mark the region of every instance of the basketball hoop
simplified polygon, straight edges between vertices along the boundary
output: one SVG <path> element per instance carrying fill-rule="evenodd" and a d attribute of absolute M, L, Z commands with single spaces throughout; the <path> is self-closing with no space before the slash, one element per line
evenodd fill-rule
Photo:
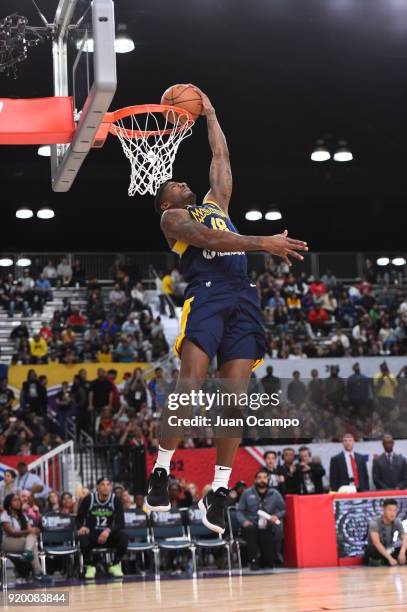
<path fill-rule="evenodd" d="M 98 132 L 93 147 L 99 147 L 103 145 L 108 133 L 119 138 L 125 155 L 129 159 L 131 167 L 130 180 L 128 191 L 129 196 L 150 194 L 155 195 L 162 183 L 172 178 L 172 168 L 179 145 L 186 138 L 191 135 L 194 122 L 189 112 L 179 107 L 159 104 L 152 104 L 127 107 L 105 115 L 104 120 Z"/>

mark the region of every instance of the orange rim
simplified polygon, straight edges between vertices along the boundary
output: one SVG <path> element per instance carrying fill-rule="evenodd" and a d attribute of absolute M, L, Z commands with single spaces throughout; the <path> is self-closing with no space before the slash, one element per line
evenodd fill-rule
<path fill-rule="evenodd" d="M 187 117 L 187 121 L 175 129 L 175 132 L 179 132 L 182 129 L 186 129 L 192 126 L 194 122 L 190 113 L 183 108 L 169 105 L 157 104 L 148 104 L 144 105 L 138 105 L 126 107 L 106 114 L 104 118 L 104 123 L 109 123 L 109 132 L 113 135 L 117 136 L 121 135 L 130 138 L 138 138 L 162 135 L 169 135 L 173 133 L 174 129 L 155 130 L 147 131 L 129 129 L 115 125 L 115 122 L 132 115 L 138 115 L 150 113 L 160 113 L 171 110 L 179 116 L 183 115 Z M 189 124 L 185 127 L 185 123 Z"/>

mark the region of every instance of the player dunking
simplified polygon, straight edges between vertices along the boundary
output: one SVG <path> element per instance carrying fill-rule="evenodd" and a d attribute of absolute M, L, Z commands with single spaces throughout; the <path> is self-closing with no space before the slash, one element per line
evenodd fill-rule
<path fill-rule="evenodd" d="M 232 190 L 232 177 L 227 144 L 210 99 L 195 87 L 202 99 L 202 112 L 206 117 L 212 157 L 210 169 L 210 188 L 202 204 L 196 204 L 196 196 L 185 183 L 169 181 L 161 186 L 155 199 L 155 208 L 161 215 L 161 227 L 172 250 L 181 255 L 181 271 L 188 284 L 185 294 L 180 333 L 175 344 L 175 351 L 182 360 L 177 390 L 185 391 L 185 385 L 199 386 L 206 377 L 210 361 L 216 354 L 221 378 L 236 382 L 237 387 L 247 389 L 252 370 L 260 363 L 265 352 L 265 333 L 256 286 L 248 279 L 246 251 L 264 251 L 279 256 L 291 266 L 289 258 L 304 259 L 298 251 L 308 251 L 307 243 L 288 238 L 287 232 L 273 236 L 240 236 L 227 214 Z M 216 439 L 217 455 L 212 488 L 199 503 L 205 525 L 214 532 L 225 533 L 224 509 L 233 461 L 241 438 L 220 438 Z M 150 478 L 147 503 L 152 510 L 169 510 L 168 479 L 171 458 L 180 441 L 178 437 L 164 437 L 160 441 L 158 456 Z"/>

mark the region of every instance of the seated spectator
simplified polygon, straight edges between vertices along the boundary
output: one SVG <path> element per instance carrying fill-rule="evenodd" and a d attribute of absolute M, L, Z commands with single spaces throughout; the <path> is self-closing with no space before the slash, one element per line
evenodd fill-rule
<path fill-rule="evenodd" d="M 122 311 L 125 306 L 127 302 L 127 297 L 124 291 L 120 287 L 120 286 L 117 282 L 109 294 L 109 303 L 110 301 L 112 315 L 115 316 Z"/>
<path fill-rule="evenodd" d="M 138 316 L 133 312 L 131 312 L 128 316 L 127 320 L 124 322 L 121 329 L 123 333 L 133 335 L 140 331 L 140 327 L 138 319 Z"/>
<path fill-rule="evenodd" d="M 153 360 L 156 360 L 166 356 L 169 351 L 169 346 L 167 342 L 163 332 L 159 331 L 153 338 L 151 345 L 152 356 Z"/>
<path fill-rule="evenodd" d="M 76 335 L 72 328 L 69 325 L 62 333 L 62 339 L 64 344 L 67 345 L 73 345 L 75 341 Z"/>
<path fill-rule="evenodd" d="M 148 310 L 152 316 L 151 308 L 147 303 L 143 289 L 142 285 L 139 281 L 132 289 L 130 293 L 131 300 L 131 304 L 130 308 L 132 312 L 133 311 L 139 312 L 143 310 Z"/>
<path fill-rule="evenodd" d="M 108 345 L 104 343 L 99 350 L 96 355 L 96 358 L 99 363 L 111 363 L 113 360 L 113 356 Z"/>
<path fill-rule="evenodd" d="M 38 363 L 48 363 L 48 345 L 45 339 L 37 333 L 31 338 L 29 342 L 31 358 L 31 363 L 35 364 Z"/>
<path fill-rule="evenodd" d="M 53 336 L 53 332 L 49 325 L 45 320 L 43 323 L 42 321 L 41 327 L 39 333 L 40 337 L 42 338 L 48 343 L 52 340 Z"/>
<path fill-rule="evenodd" d="M 75 502 L 71 493 L 66 491 L 62 493 L 61 498 L 60 511 L 64 514 L 73 515 L 77 513 L 77 505 Z"/>
<path fill-rule="evenodd" d="M 123 363 L 132 362 L 136 360 L 137 356 L 137 352 L 133 348 L 129 342 L 127 338 L 122 338 L 122 339 L 117 346 L 114 352 L 115 361 Z"/>
<path fill-rule="evenodd" d="M 329 291 L 329 292 L 322 295 L 321 300 L 321 305 L 323 309 L 327 311 L 330 315 L 332 315 L 337 312 L 338 304 L 337 300 L 334 295 L 333 291 Z"/>
<path fill-rule="evenodd" d="M 25 515 L 32 525 L 39 527 L 41 526 L 41 515 L 39 507 L 36 502 L 33 495 L 30 491 L 26 490 L 22 490 L 18 493 L 21 503 L 21 508 Z M 44 504 L 45 499 L 41 500 Z"/>
<path fill-rule="evenodd" d="M 308 316 L 308 320 L 311 325 L 313 329 L 324 329 L 327 323 L 330 319 L 328 313 L 324 310 L 320 304 L 315 304 L 315 306 L 309 311 Z"/>
<path fill-rule="evenodd" d="M 47 500 L 47 502 L 44 509 L 44 515 L 45 513 L 54 512 L 60 512 L 60 502 L 58 493 L 54 490 L 52 490 L 49 494 Z"/>
<path fill-rule="evenodd" d="M 260 469 L 256 475 L 254 485 L 243 492 L 237 507 L 237 519 L 243 529 L 243 536 L 247 543 L 248 556 L 251 570 L 257 570 L 259 565 L 273 567 L 281 558 L 281 547 L 283 536 L 282 520 L 285 515 L 285 502 L 277 490 L 268 486 L 268 472 L 264 469 Z M 259 517 L 259 510 L 266 512 L 270 518 Z"/>
<path fill-rule="evenodd" d="M 79 361 L 82 362 L 92 362 L 96 361 L 96 355 L 94 350 L 90 342 L 86 341 L 85 342 L 82 349 L 79 353 Z"/>
<path fill-rule="evenodd" d="M 73 272 L 71 266 L 68 261 L 68 260 L 65 256 L 61 261 L 57 268 L 57 279 L 61 282 L 63 286 L 70 286 L 72 279 Z"/>
<path fill-rule="evenodd" d="M 397 500 L 388 498 L 383 501 L 383 514 L 371 519 L 369 524 L 368 541 L 364 560 L 367 565 L 376 565 L 393 566 L 406 564 L 407 535 L 402 522 L 397 516 L 398 510 Z"/>
<path fill-rule="evenodd" d="M 81 286 L 79 287 L 85 286 L 86 275 L 85 271 L 82 266 L 81 261 L 77 258 L 74 262 L 72 270 L 72 281 L 74 285 Z"/>
<path fill-rule="evenodd" d="M 47 580 L 47 576 L 42 572 L 38 554 L 38 537 L 40 530 L 30 524 L 22 510 L 21 502 L 18 496 L 14 494 L 9 494 L 4 501 L 4 509 L 0 517 L 2 532 L 2 550 L 6 552 L 21 553 L 26 560 L 31 563 L 33 570 L 33 576 L 34 580 L 43 581 Z"/>
<path fill-rule="evenodd" d="M 299 310 L 301 310 L 302 306 L 300 297 L 297 293 L 291 292 L 287 298 L 287 307 L 290 318 L 294 318 L 297 314 Z"/>
<path fill-rule="evenodd" d="M 23 317 L 28 317 L 30 312 L 29 303 L 26 298 L 24 294 L 23 286 L 21 281 L 20 281 L 9 289 L 8 314 L 9 318 L 13 318 L 16 311 L 21 312 Z"/>
<path fill-rule="evenodd" d="M 5 469 L 3 475 L 3 479 L 0 483 L 0 509 L 3 510 L 4 508 L 4 501 L 7 496 L 16 492 L 16 482 L 15 484 L 16 475 L 15 471 L 10 469 Z"/>
<path fill-rule="evenodd" d="M 123 507 L 118 497 L 112 495 L 112 485 L 109 479 L 100 478 L 97 483 L 96 490 L 84 498 L 80 503 L 76 520 L 81 550 L 86 568 L 85 579 L 94 579 L 96 574 L 96 567 L 91 564 L 92 559 L 91 552 L 95 546 L 104 546 L 114 549 L 115 563 L 109 567 L 109 572 L 113 577 L 120 578 L 124 576 L 121 567 L 121 561 L 127 550 L 128 537 L 124 529 L 124 516 Z M 103 521 L 98 513 L 98 509 L 103 512 Z"/>
<path fill-rule="evenodd" d="M 336 343 L 339 342 L 342 346 L 345 351 L 350 348 L 350 341 L 348 337 L 343 333 L 342 328 L 338 326 L 334 332 L 334 333 L 331 338 L 331 341 Z"/>
<path fill-rule="evenodd" d="M 317 279 L 312 279 L 312 281 L 309 286 L 309 290 L 312 295 L 317 299 L 327 292 L 327 289 L 325 285 L 320 279 L 316 278 Z"/>
<path fill-rule="evenodd" d="M 48 301 L 52 301 L 53 297 L 51 287 L 51 283 L 49 279 L 50 278 L 46 278 L 44 273 L 41 273 L 35 282 L 35 287 L 40 296 L 43 303 Z"/>
<path fill-rule="evenodd" d="M 79 309 L 74 309 L 71 315 L 67 319 L 67 324 L 72 328 L 74 332 L 83 333 L 87 320 L 85 316 L 81 312 Z"/>
<path fill-rule="evenodd" d="M 44 268 L 42 272 L 44 276 L 44 278 L 49 280 L 54 285 L 57 278 L 58 273 L 56 268 L 52 261 L 53 260 L 48 260 L 47 264 Z"/>
<path fill-rule="evenodd" d="M 24 461 L 20 461 L 17 465 L 17 470 L 18 474 L 16 480 L 16 492 L 19 493 L 23 490 L 28 490 L 37 499 L 45 500 L 48 496 L 49 492 L 49 488 L 41 479 L 38 475 L 28 471 L 28 464 Z"/>

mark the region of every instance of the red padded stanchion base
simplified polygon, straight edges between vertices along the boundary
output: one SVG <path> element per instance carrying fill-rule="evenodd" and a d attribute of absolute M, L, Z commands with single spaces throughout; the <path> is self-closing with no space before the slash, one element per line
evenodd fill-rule
<path fill-rule="evenodd" d="M 20 99 L 0 98 L 0 145 L 30 145 L 63 144 L 71 142 L 75 129 L 73 114 L 73 103 L 71 97 L 50 97 L 46 98 Z"/>

